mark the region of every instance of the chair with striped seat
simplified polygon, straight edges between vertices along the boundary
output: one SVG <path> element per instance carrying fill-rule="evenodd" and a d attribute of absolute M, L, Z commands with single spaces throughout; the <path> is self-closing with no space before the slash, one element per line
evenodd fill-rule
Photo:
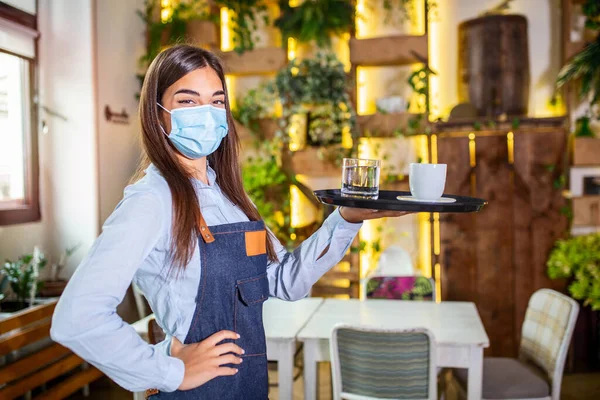
<path fill-rule="evenodd" d="M 550 289 L 541 289 L 534 293 L 530 299 L 522 328 L 522 334 L 518 359 L 493 357 L 484 359 L 483 372 L 483 399 L 518 399 L 559 400 L 564 366 L 569 344 L 571 340 L 579 309 L 578 303 L 569 297 Z M 454 375 L 464 397 L 467 384 L 467 374 L 465 370 L 455 370 Z"/>
<path fill-rule="evenodd" d="M 348 399 L 353 400 L 404 399 L 437 399 L 437 373 L 435 359 L 435 341 L 432 333 L 425 329 L 409 329 L 389 330 L 343 325 L 338 325 L 333 330 L 330 343 L 333 392 L 334 400 Z"/>

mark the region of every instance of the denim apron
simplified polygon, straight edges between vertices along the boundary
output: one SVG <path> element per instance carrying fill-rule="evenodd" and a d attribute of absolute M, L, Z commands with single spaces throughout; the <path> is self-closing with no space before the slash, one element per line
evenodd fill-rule
<path fill-rule="evenodd" d="M 208 227 L 201 217 L 200 230 L 202 238 L 199 243 L 202 270 L 196 300 L 196 309 L 184 344 L 197 343 L 222 330 L 229 330 L 240 334 L 240 339 L 233 341 L 245 351 L 242 364 L 227 366 L 239 369 L 238 373 L 232 376 L 220 376 L 194 389 L 169 393 L 154 391 L 149 400 L 184 400 L 199 399 L 264 400 L 268 399 L 268 380 L 266 350 L 266 342 L 262 316 L 263 304 L 269 295 L 269 286 L 266 271 L 267 262 L 265 225 L 263 221 L 242 222 Z"/>

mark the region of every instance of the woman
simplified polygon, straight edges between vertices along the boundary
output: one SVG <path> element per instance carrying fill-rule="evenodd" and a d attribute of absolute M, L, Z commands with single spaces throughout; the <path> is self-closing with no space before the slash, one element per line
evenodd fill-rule
<path fill-rule="evenodd" d="M 262 304 L 269 295 L 292 301 L 305 297 L 314 283 L 343 257 L 364 220 L 376 217 L 399 216 L 404 214 L 344 208 L 328 217 L 321 228 L 290 254 L 265 227 L 260 216 L 243 189 L 238 156 L 239 141 L 231 116 L 222 65 L 213 53 L 192 46 L 180 45 L 165 50 L 154 60 L 147 73 L 140 98 L 140 115 L 146 161 L 142 166 L 139 180 L 126 188 L 123 199 L 103 226 L 103 231 L 71 279 L 56 308 L 51 333 L 53 339 L 69 348 L 128 390 L 137 391 L 154 388 L 153 399 L 267 399 L 268 390 L 265 335 L 262 323 Z M 168 339 L 157 345 L 148 345 L 115 312 L 132 280 L 142 289 Z"/>

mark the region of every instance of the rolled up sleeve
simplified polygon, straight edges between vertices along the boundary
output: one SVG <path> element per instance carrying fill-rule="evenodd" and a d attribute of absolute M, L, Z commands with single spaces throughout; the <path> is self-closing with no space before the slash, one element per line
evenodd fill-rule
<path fill-rule="evenodd" d="M 271 262 L 267 268 L 271 295 L 286 300 L 297 300 L 306 296 L 316 281 L 324 274 L 341 261 L 361 227 L 363 223 L 350 223 L 344 220 L 337 209 L 327 218 L 319 229 L 292 252 L 288 252 L 280 242 L 275 240 L 276 252 L 278 256 L 278 262 Z"/>

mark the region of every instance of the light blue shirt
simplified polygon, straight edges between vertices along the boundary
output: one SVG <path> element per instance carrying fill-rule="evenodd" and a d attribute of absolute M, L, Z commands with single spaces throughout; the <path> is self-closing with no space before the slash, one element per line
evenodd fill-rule
<path fill-rule="evenodd" d="M 172 207 L 171 194 L 166 181 L 155 166 L 149 166 L 144 178 L 125 189 L 124 197 L 104 224 L 102 232 L 70 280 L 56 308 L 53 318 L 51 333 L 53 340 L 62 344 L 98 368 L 120 385 L 131 391 L 140 391 L 153 388 L 168 392 L 176 390 L 184 379 L 184 365 L 182 361 L 169 355 L 171 337 L 184 341 L 192 321 L 201 270 L 201 264 L 197 247 L 191 261 L 179 276 L 169 272 L 171 266 L 167 259 L 171 241 Z M 337 210 L 324 221 L 322 227 L 290 254 L 277 240 L 275 246 L 279 261 L 268 265 L 267 271 L 271 296 L 292 301 L 305 297 L 318 279 L 343 258 L 361 225 L 346 222 Z M 150 345 L 140 338 L 134 329 L 120 318 L 116 312 L 132 280 L 141 288 L 168 339 L 156 345 Z M 224 195 L 215 181 L 215 172 L 209 167 L 208 174 L 209 185 L 194 181 L 202 213 L 209 226 L 248 221 L 247 216 Z M 328 248 L 327 253 L 319 257 Z"/>

